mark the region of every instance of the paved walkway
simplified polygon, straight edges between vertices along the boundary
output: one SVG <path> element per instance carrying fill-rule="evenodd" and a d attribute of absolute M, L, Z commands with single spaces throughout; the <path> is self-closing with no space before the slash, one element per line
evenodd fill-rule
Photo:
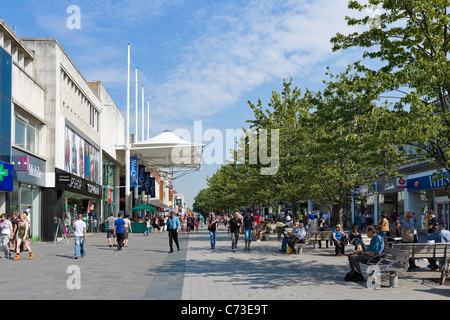
<path fill-rule="evenodd" d="M 193 299 L 239 300 L 244 299 L 256 300 L 309 299 L 315 300 L 326 299 L 340 300 L 345 299 L 397 299 L 401 300 L 418 299 L 450 299 L 450 286 L 438 286 L 431 281 L 422 280 L 429 278 L 439 279 L 439 273 L 428 271 L 427 261 L 421 261 L 417 264 L 422 267 L 419 271 L 405 273 L 399 276 L 399 288 L 389 288 L 388 276 L 382 276 L 381 289 L 377 290 L 368 289 L 365 283 L 357 283 L 347 282 L 342 279 L 349 270 L 348 260 L 346 256 L 339 257 L 334 255 L 334 249 L 312 249 L 312 246 L 306 246 L 301 255 L 288 255 L 278 252 L 282 242 L 272 235 L 270 240 L 251 244 L 251 252 L 243 252 L 244 244 L 243 234 L 239 239 L 238 252 L 232 254 L 230 237 L 226 234 L 223 227 L 219 233 L 215 250 L 211 250 L 206 232 L 195 234 L 190 237 L 182 299 L 186 300 Z"/>
<path fill-rule="evenodd" d="M 122 251 L 106 246 L 106 234 L 90 234 L 86 244 L 87 256 L 76 260 L 72 258 L 74 250 L 73 239 L 69 239 L 70 244 L 32 243 L 35 260 L 27 261 L 28 253 L 22 253 L 20 261 L 0 259 L 0 268 L 2 272 L 0 287 L 0 299 L 46 299 L 55 300 L 86 299 L 167 300 L 246 300 L 317 299 L 397 299 L 401 300 L 418 299 L 450 299 L 450 287 L 438 285 L 425 279 L 439 279 L 439 273 L 428 271 L 426 260 L 418 263 L 422 267 L 419 271 L 401 275 L 397 289 L 387 288 L 388 280 L 383 278 L 381 290 L 369 290 L 364 283 L 349 283 L 342 280 L 348 269 L 348 257 L 335 257 L 332 249 L 314 249 L 307 245 L 302 255 L 287 255 L 278 252 L 282 243 L 273 236 L 271 240 L 252 244 L 252 252 L 243 252 L 243 235 L 239 240 L 237 253 L 231 253 L 231 240 L 222 227 L 219 232 L 215 251 L 210 249 L 208 232 L 205 227 L 197 234 L 180 234 L 181 251 L 168 254 L 168 233 L 151 234 L 148 238 L 138 234 L 130 235 L 129 246 Z M 80 289 L 69 289 L 79 283 Z"/>

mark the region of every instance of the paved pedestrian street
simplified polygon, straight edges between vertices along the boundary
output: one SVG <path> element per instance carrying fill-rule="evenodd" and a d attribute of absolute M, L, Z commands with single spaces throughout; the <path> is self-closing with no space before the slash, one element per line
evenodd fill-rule
<path fill-rule="evenodd" d="M 347 256 L 336 257 L 333 249 L 315 249 L 307 245 L 301 255 L 288 255 L 280 253 L 281 241 L 274 236 L 268 241 L 252 243 L 250 252 L 244 252 L 243 234 L 239 240 L 237 253 L 231 252 L 231 240 L 222 224 L 219 228 L 215 251 L 210 249 L 209 234 L 205 227 L 201 228 L 198 234 L 180 234 L 181 251 L 168 254 L 168 233 L 152 233 L 148 238 L 140 234 L 132 234 L 129 238 L 129 245 L 121 251 L 108 247 L 105 234 L 89 234 L 86 243 L 86 257 L 73 260 L 74 246 L 73 239 L 69 239 L 70 244 L 58 243 L 31 243 L 35 258 L 30 261 L 26 252 L 22 253 L 19 261 L 0 259 L 2 274 L 0 293 L 1 299 L 62 300 L 78 299 L 83 300 L 226 300 L 234 301 L 245 300 L 259 301 L 264 300 L 320 300 L 324 299 L 339 300 L 351 299 L 364 300 L 386 299 L 391 300 L 448 300 L 450 296 L 450 287 L 446 285 L 440 286 L 429 279 L 439 279 L 439 273 L 426 268 L 427 261 L 421 261 L 417 264 L 422 267 L 417 271 L 400 274 L 398 288 L 389 288 L 387 276 L 382 274 L 381 288 L 377 290 L 367 288 L 366 283 L 345 282 L 343 278 L 349 269 Z"/>

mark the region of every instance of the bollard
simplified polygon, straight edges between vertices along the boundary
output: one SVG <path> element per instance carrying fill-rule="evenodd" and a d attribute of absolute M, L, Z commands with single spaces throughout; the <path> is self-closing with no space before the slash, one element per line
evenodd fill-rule
<path fill-rule="evenodd" d="M 391 272 L 389 276 L 390 283 L 390 287 L 393 288 L 397 288 L 398 286 L 398 276 L 397 272 Z"/>

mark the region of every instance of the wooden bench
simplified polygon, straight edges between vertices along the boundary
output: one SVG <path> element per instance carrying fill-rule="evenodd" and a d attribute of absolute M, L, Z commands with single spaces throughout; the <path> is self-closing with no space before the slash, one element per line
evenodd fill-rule
<path fill-rule="evenodd" d="M 285 226 L 276 226 L 275 230 L 275 234 L 276 232 L 278 236 L 278 239 L 281 239 L 281 236 L 284 234 Z"/>
<path fill-rule="evenodd" d="M 331 239 L 330 238 L 332 234 L 332 231 L 309 231 L 307 232 L 306 243 L 309 244 L 312 242 L 313 242 L 313 247 L 315 250 L 316 246 L 316 243 L 319 241 L 330 241 L 331 243 Z"/>
<path fill-rule="evenodd" d="M 409 251 L 392 248 L 386 247 L 381 255 L 374 256 L 365 264 L 370 265 L 374 265 L 378 267 L 380 271 L 384 271 L 389 272 L 389 279 L 390 287 L 394 288 L 398 287 L 398 274 L 401 272 L 406 272 L 408 268 Z"/>
<path fill-rule="evenodd" d="M 444 243 L 437 243 L 433 244 L 425 243 L 408 243 L 406 244 L 392 244 L 392 248 L 408 251 L 409 255 L 409 259 L 439 259 L 439 270 L 441 273 L 440 284 L 443 285 L 445 281 L 446 277 L 450 275 L 449 265 L 450 259 L 450 244 Z"/>

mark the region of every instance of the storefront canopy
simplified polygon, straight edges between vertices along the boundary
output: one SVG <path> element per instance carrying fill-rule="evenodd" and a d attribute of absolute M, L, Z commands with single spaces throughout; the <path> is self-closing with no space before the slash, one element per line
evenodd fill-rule
<path fill-rule="evenodd" d="M 143 204 L 143 205 L 138 206 L 132 209 L 132 211 L 157 211 L 156 208 L 153 207 L 148 205 Z"/>
<path fill-rule="evenodd" d="M 202 162 L 203 144 L 195 144 L 181 139 L 171 132 L 169 131 L 165 131 L 157 136 L 148 140 L 131 144 L 131 155 L 137 156 L 140 162 L 153 169 L 163 169 L 170 168 L 172 172 L 183 171 L 199 171 Z"/>

